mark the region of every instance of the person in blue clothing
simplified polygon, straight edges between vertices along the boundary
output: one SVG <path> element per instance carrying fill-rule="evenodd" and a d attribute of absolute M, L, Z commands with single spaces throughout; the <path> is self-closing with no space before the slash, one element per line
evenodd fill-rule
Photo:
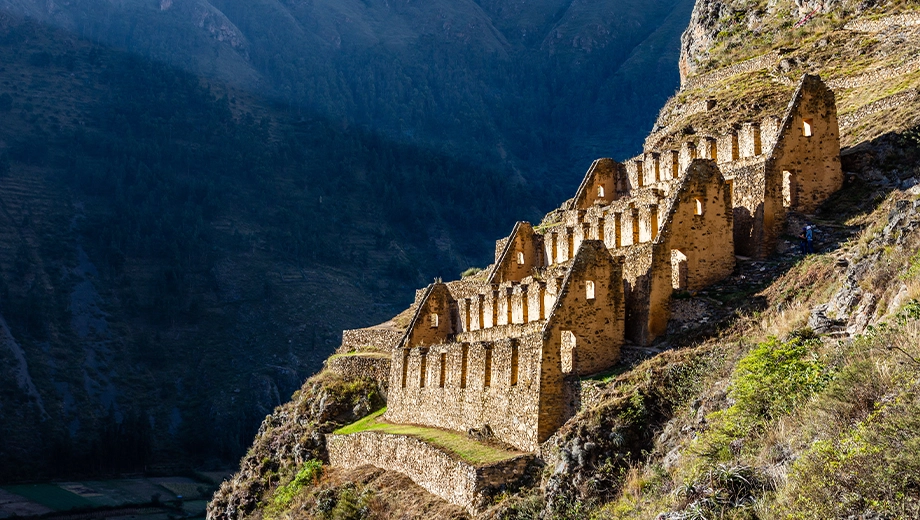
<path fill-rule="evenodd" d="M 810 225 L 806 225 L 800 235 L 800 247 L 802 255 L 813 254 L 814 252 L 813 246 L 814 232 L 814 228 Z"/>

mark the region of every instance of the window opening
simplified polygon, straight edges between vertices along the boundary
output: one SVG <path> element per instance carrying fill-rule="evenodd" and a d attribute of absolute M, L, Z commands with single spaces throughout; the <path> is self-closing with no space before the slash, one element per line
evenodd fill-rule
<path fill-rule="evenodd" d="M 585 282 L 586 292 L 586 299 L 591 300 L 595 299 L 595 285 L 594 281 L 589 280 Z"/>
<path fill-rule="evenodd" d="M 438 328 L 439 324 L 439 317 L 437 313 L 430 313 L 429 318 L 430 324 L 430 328 Z"/>
<path fill-rule="evenodd" d="M 598 198 L 604 198 L 605 196 L 605 191 L 603 186 L 598 186 L 597 193 Z"/>
<path fill-rule="evenodd" d="M 574 368 L 574 352 L 576 344 L 576 339 L 574 334 L 570 331 L 565 330 L 561 332 L 561 366 L 562 372 L 567 374 L 572 372 Z"/>
<path fill-rule="evenodd" d="M 671 250 L 672 288 L 675 290 L 682 291 L 687 289 L 687 277 L 688 273 L 687 262 L 687 258 L 680 250 Z"/>
<path fill-rule="evenodd" d="M 631 213 L 632 227 L 632 233 L 633 235 L 632 242 L 634 245 L 640 243 L 640 226 L 639 215 L 637 210 L 633 210 Z"/>
<path fill-rule="evenodd" d="M 523 252 L 517 252 L 517 261 L 518 265 L 524 265 L 525 261 L 525 257 Z"/>
<path fill-rule="evenodd" d="M 511 350 L 511 386 L 516 386 L 518 382 L 519 358 L 519 353 L 517 345 L 512 345 Z"/>
<path fill-rule="evenodd" d="M 446 366 L 446 353 L 440 353 L 440 363 L 439 386 L 440 388 L 444 388 L 445 384 Z"/>
<path fill-rule="evenodd" d="M 699 199 L 695 199 L 695 215 L 703 215 L 703 202 Z"/>
<path fill-rule="evenodd" d="M 486 328 L 484 320 L 484 308 L 485 304 L 484 295 L 480 294 L 477 299 L 478 315 L 477 314 L 478 320 L 478 328 L 482 329 Z"/>
<path fill-rule="evenodd" d="M 420 388 L 424 388 L 426 383 L 427 361 L 427 352 L 421 350 L 420 355 L 420 363 L 419 386 Z"/>
<path fill-rule="evenodd" d="M 492 353 L 491 348 L 485 348 L 485 355 L 484 382 L 484 387 L 487 388 L 491 386 L 491 380 L 492 358 Z"/>
<path fill-rule="evenodd" d="M 467 384 L 468 350 L 468 345 L 464 345 L 461 347 L 460 388 L 466 388 Z"/>
<path fill-rule="evenodd" d="M 783 206 L 787 208 L 794 208 L 797 204 L 797 194 L 798 190 L 794 173 L 790 171 L 782 171 L 783 179 L 783 184 L 782 188 L 783 198 Z"/>
<path fill-rule="evenodd" d="M 401 384 L 402 388 L 406 388 L 407 384 L 407 378 L 408 366 L 410 351 L 407 349 L 403 349 L 402 371 Z"/>
<path fill-rule="evenodd" d="M 812 136 L 812 119 L 804 119 L 803 122 L 803 136 L 808 137 Z"/>

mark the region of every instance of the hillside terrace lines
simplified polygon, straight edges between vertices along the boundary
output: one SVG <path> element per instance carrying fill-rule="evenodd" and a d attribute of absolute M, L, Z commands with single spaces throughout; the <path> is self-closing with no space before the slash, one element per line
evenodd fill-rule
<path fill-rule="evenodd" d="M 916 89 L 911 89 L 891 95 L 862 106 L 856 110 L 842 115 L 840 119 L 840 125 L 841 129 L 848 129 L 854 126 L 858 122 L 871 115 L 900 106 L 910 103 L 917 99 L 920 95 Z"/>
<path fill-rule="evenodd" d="M 706 89 L 716 83 L 733 76 L 774 67 L 785 53 L 781 50 L 774 50 L 765 54 L 753 57 L 738 63 L 711 71 L 682 79 L 680 90 Z M 894 28 L 911 28 L 920 26 L 920 12 L 911 12 L 882 18 L 874 20 L 860 19 L 849 22 L 841 28 L 845 31 L 875 33 Z M 872 78 L 857 78 L 842 78 L 827 82 L 828 86 L 833 89 L 846 88 L 868 84 Z M 688 111 L 699 110 L 696 105 L 692 104 L 685 107 Z M 898 74 L 892 69 L 891 74 Z"/>
<path fill-rule="evenodd" d="M 689 77 L 683 80 L 681 84 L 681 90 L 702 89 L 712 85 L 729 77 L 740 74 L 768 68 L 776 64 L 782 55 L 779 49 L 762 55 L 753 57 L 733 65 L 725 67 L 709 72 Z"/>
<path fill-rule="evenodd" d="M 795 68 L 795 63 L 807 63 L 805 68 L 814 70 L 815 53 L 808 44 L 799 49 L 784 49 L 753 57 L 740 63 L 689 77 L 683 81 L 680 92 L 669 100 L 660 111 L 655 131 L 649 135 L 645 142 L 646 149 L 660 148 L 665 142 L 681 138 L 677 135 L 692 123 L 696 127 L 695 116 L 708 112 L 720 100 L 706 97 L 706 91 L 728 82 L 737 83 L 765 80 L 778 86 L 795 87 L 796 81 L 787 77 L 782 71 L 789 65 L 782 62 L 788 57 Z M 883 53 L 875 57 L 874 61 L 860 66 L 873 69 L 851 73 L 851 64 L 841 64 L 832 57 L 824 56 L 825 66 L 830 76 L 826 84 L 838 93 L 852 98 L 849 90 L 885 84 L 888 95 L 897 93 L 889 90 L 894 80 L 920 71 L 920 60 L 902 44 L 903 52 Z M 853 20 L 825 37 L 831 39 L 852 38 L 854 33 L 863 33 L 885 41 L 914 42 L 920 28 L 920 12 L 911 12 L 872 20 L 863 19 Z M 679 102 L 680 98 L 691 98 L 686 103 Z M 821 41 L 814 43 L 815 48 L 821 48 Z M 728 88 L 724 85 L 717 88 Z"/>
<path fill-rule="evenodd" d="M 920 12 L 912 12 L 889 16 L 873 20 L 867 19 L 858 19 L 847 23 L 844 27 L 845 30 L 860 32 L 879 32 L 894 27 L 907 27 L 920 26 Z"/>
<path fill-rule="evenodd" d="M 855 76 L 851 76 L 843 77 L 828 81 L 828 86 L 834 90 L 851 89 L 876 84 L 894 78 L 912 73 L 920 69 L 920 56 L 917 56 L 900 65 L 880 68 Z"/>

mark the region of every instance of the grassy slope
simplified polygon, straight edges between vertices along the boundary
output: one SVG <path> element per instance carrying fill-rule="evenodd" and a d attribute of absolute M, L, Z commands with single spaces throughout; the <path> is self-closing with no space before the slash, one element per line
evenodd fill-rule
<path fill-rule="evenodd" d="M 443 449 L 467 462 L 474 464 L 487 464 L 509 459 L 522 453 L 499 448 L 479 442 L 460 432 L 420 426 L 388 423 L 379 418 L 387 410 L 384 408 L 354 423 L 334 431 L 337 435 L 347 435 L 367 431 L 373 431 L 397 435 L 406 435 L 418 438 L 426 442 Z"/>
<path fill-rule="evenodd" d="M 874 512 L 897 518 L 914 517 L 920 509 L 920 497 L 911 483 L 920 459 L 915 447 L 919 441 L 913 424 L 920 401 L 916 368 L 920 329 L 917 299 L 920 294 L 916 252 L 920 234 L 915 228 L 897 246 L 874 242 L 895 200 L 917 200 L 896 192 L 870 214 L 851 218 L 849 223 L 867 226 L 840 249 L 801 261 L 761 293 L 769 305 L 765 311 L 742 316 L 728 331 L 681 355 L 716 360 L 672 401 L 674 415 L 657 425 L 657 437 L 646 444 L 647 453 L 622 466 L 612 495 L 591 497 L 597 517 L 654 518 L 663 511 L 678 511 L 682 514 L 736 518 L 827 518 Z M 880 297 L 874 325 L 853 337 L 816 335 L 805 326 L 810 308 L 827 300 L 841 285 L 835 258 L 841 252 L 852 262 L 875 256 L 885 268 L 877 268 L 860 284 Z M 885 288 L 903 283 L 906 288 L 900 304 L 889 307 L 892 294 Z"/>

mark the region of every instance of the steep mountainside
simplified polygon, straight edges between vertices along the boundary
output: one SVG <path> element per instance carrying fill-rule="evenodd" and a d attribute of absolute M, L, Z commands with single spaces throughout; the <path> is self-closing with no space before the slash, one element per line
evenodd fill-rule
<path fill-rule="evenodd" d="M 517 218 L 538 216 L 574 185 L 598 150 L 624 155 L 636 150 L 657 106 L 677 85 L 677 71 L 660 65 L 677 57 L 679 33 L 691 8 L 689 0 L 591 2 L 548 1 L 533 9 L 510 2 L 463 2 L 164 0 L 0 1 L 0 376 L 0 460 L 0 480 L 233 462 L 243 452 L 260 420 L 316 370 L 338 342 L 339 330 L 379 321 L 407 304 L 413 288 L 435 276 L 453 276 L 469 266 L 488 264 L 490 243 Z M 656 88 L 625 73 L 646 70 Z"/>
<path fill-rule="evenodd" d="M 447 275 L 484 260 L 467 250 L 470 239 L 484 246 L 512 221 L 508 207 L 533 214 L 544 203 L 527 188 L 505 180 L 502 171 L 341 126 L 319 117 L 290 116 L 284 106 L 217 84 L 204 87 L 196 77 L 27 22 L 5 19 L 0 29 L 0 118 L 0 308 L 3 356 L 0 401 L 3 464 L 0 478 L 141 469 L 153 463 L 199 463 L 237 457 L 262 417 L 313 373 L 338 342 L 339 330 L 385 318 L 401 307 L 385 302 L 409 298 L 413 286 L 444 268 Z M 433 193 L 453 193 L 454 201 L 427 203 Z"/>
<path fill-rule="evenodd" d="M 198 75 L 287 102 L 300 111 L 363 126 L 397 139 L 449 148 L 451 153 L 511 164 L 524 178 L 566 185 L 573 180 L 557 178 L 561 167 L 586 166 L 600 151 L 622 155 L 634 152 L 652 110 L 674 90 L 675 70 L 652 67 L 663 53 L 674 56 L 679 28 L 666 24 L 672 15 L 685 19 L 692 4 L 687 0 L 605 0 L 601 2 L 549 0 L 536 3 L 453 1 L 405 2 L 346 0 L 302 2 L 219 0 L 156 0 L 120 2 L 84 0 L 56 3 L 25 0 L 2 0 L 0 9 L 12 16 L 26 16 L 57 27 L 79 37 L 167 63 Z M 627 59 L 650 64 L 642 105 L 630 104 L 634 83 L 617 71 Z M 664 26 L 667 44 L 662 50 L 644 44 Z M 590 152 L 575 144 L 574 133 L 597 143 Z"/>
<path fill-rule="evenodd" d="M 668 335 L 648 349 L 632 348 L 620 372 L 582 381 L 592 399 L 541 448 L 543 467 L 532 472 L 533 483 L 495 494 L 495 504 L 482 516 L 509 519 L 540 518 L 916 518 L 920 513 L 920 442 L 917 420 L 920 415 L 920 258 L 916 252 L 920 243 L 920 63 L 916 60 L 920 31 L 920 12 L 914 2 L 823 2 L 823 9 L 800 2 L 700 2 L 684 38 L 683 89 L 664 106 L 647 144 L 663 145 L 702 129 L 716 133 L 782 109 L 794 82 L 803 72 L 820 73 L 835 91 L 839 109 L 846 185 L 813 215 L 791 214 L 776 254 L 763 261 L 740 260 L 737 270 L 728 280 L 677 301 Z M 209 506 L 209 518 L 309 518 L 466 517 L 416 487 L 413 501 L 371 469 L 345 470 L 327 467 L 323 434 L 370 413 L 382 394 L 376 383 L 325 370 L 267 418 L 236 476 L 224 484 Z M 802 257 L 795 246 L 803 221 L 817 225 L 817 254 Z"/>

